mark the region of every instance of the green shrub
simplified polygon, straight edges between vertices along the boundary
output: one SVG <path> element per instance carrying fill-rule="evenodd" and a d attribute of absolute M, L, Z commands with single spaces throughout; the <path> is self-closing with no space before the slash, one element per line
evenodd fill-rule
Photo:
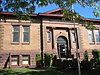
<path fill-rule="evenodd" d="M 61 59 L 57 59 L 56 62 L 55 67 L 57 67 L 59 69 L 63 69 L 63 63 Z"/>
<path fill-rule="evenodd" d="M 100 65 L 100 51 L 96 49 L 95 48 L 92 52 L 93 58 L 91 61 L 92 62 L 92 66 L 96 68 L 97 67 Z"/>
<path fill-rule="evenodd" d="M 45 53 L 44 56 L 44 61 L 45 67 L 50 67 L 51 65 L 52 58 L 51 54 L 47 53 Z"/>
<path fill-rule="evenodd" d="M 71 63 L 70 61 L 71 65 L 70 65 L 72 69 L 76 69 L 78 67 L 78 63 L 77 59 L 73 59 Z"/>
<path fill-rule="evenodd" d="M 41 58 L 41 54 L 36 54 L 36 59 L 35 57 L 36 61 L 36 65 L 37 67 L 41 67 L 41 60 L 42 62 Z"/>
<path fill-rule="evenodd" d="M 99 60 L 91 59 L 90 61 L 93 68 L 96 68 L 98 61 Z"/>
<path fill-rule="evenodd" d="M 86 70 L 91 69 L 92 69 L 92 66 L 90 61 L 83 61 L 85 60 L 81 61 L 81 68 Z"/>
<path fill-rule="evenodd" d="M 100 60 L 100 51 L 96 49 L 95 48 L 92 52 L 94 60 L 95 59 L 96 60 Z"/>
<path fill-rule="evenodd" d="M 88 52 L 86 50 L 84 53 L 84 60 L 87 61 L 88 61 Z"/>
<path fill-rule="evenodd" d="M 52 66 L 56 66 L 57 56 L 56 54 L 52 59 Z"/>
<path fill-rule="evenodd" d="M 63 64 L 62 68 L 64 69 L 68 69 L 69 67 L 69 61 L 67 60 L 62 60 L 64 61 L 60 64 Z"/>

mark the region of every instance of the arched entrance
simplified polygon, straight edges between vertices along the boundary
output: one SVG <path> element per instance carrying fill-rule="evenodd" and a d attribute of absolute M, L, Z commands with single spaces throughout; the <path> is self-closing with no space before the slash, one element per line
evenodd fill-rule
<path fill-rule="evenodd" d="M 68 42 L 67 38 L 63 36 L 59 36 L 57 39 L 57 46 L 58 54 L 59 58 L 63 58 L 67 57 L 68 51 L 67 53 L 68 49 Z"/>

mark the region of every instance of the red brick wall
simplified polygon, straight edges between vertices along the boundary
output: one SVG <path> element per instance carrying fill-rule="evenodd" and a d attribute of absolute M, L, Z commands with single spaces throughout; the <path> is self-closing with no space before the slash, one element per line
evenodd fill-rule
<path fill-rule="evenodd" d="M 0 68 L 4 68 L 15 67 L 28 67 L 26 66 L 31 67 L 36 67 L 35 56 L 37 52 L 35 52 L 27 50 L 28 51 L 4 51 L 0 52 Z M 11 63 L 11 55 L 18 55 L 19 57 L 19 65 L 17 66 L 12 66 Z M 30 61 L 29 65 L 22 65 L 22 55 L 29 55 L 30 57 Z M 10 60 L 10 64 L 9 65 L 9 60 Z M 9 58 L 10 55 L 10 59 Z"/>

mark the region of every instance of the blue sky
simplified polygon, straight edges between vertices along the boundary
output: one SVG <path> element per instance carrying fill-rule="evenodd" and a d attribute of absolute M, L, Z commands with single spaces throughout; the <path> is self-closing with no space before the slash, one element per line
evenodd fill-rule
<path fill-rule="evenodd" d="M 77 12 L 82 16 L 86 18 L 91 18 L 100 19 L 100 17 L 96 18 L 93 14 L 93 8 L 91 7 L 86 7 L 84 8 L 82 7 L 78 4 L 74 4 L 74 8 L 76 11 Z M 36 6 L 36 8 L 35 13 L 44 12 L 58 8 L 59 7 L 54 4 L 50 4 L 47 6 L 40 7 Z"/>

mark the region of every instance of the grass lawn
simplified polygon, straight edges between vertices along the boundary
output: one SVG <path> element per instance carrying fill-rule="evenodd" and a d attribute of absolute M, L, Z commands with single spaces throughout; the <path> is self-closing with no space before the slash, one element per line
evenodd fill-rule
<path fill-rule="evenodd" d="M 11 69 L 8 68 L 6 69 L 0 69 L 0 75 L 78 75 L 78 73 L 77 69 L 71 70 L 62 70 L 64 69 L 60 70 L 55 68 L 40 68 L 36 69 L 24 68 L 9 68 Z M 81 70 L 82 74 L 83 75 L 100 75 L 100 69 L 98 70 L 99 69 L 96 69 L 92 70 Z"/>

